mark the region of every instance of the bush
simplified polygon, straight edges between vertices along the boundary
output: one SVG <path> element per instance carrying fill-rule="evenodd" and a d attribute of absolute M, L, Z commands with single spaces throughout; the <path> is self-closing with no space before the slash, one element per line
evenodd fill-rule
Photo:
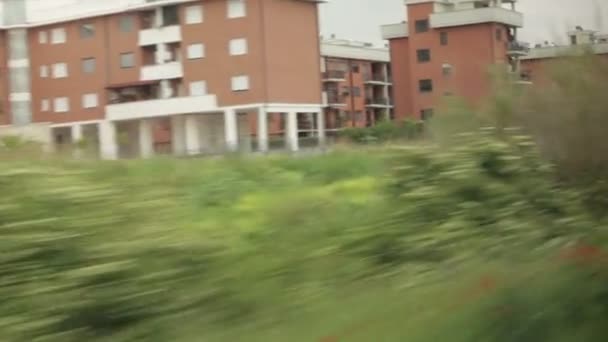
<path fill-rule="evenodd" d="M 423 123 L 420 121 L 406 120 L 402 122 L 384 121 L 380 122 L 373 126 L 364 128 L 362 127 L 350 127 L 345 129 L 340 132 L 341 136 L 354 143 L 366 144 L 373 143 L 381 143 L 393 141 L 405 141 L 418 139 L 422 138 L 424 131 Z"/>

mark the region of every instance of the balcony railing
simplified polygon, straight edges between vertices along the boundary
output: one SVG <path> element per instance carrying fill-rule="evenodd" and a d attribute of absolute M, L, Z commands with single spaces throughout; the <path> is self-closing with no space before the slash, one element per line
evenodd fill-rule
<path fill-rule="evenodd" d="M 371 98 L 367 98 L 366 101 L 366 105 L 369 106 L 388 106 L 391 104 L 390 103 L 389 99 L 381 97 L 375 97 Z"/>
<path fill-rule="evenodd" d="M 168 26 L 141 30 L 139 33 L 139 45 L 142 46 L 153 45 L 163 43 L 171 43 L 180 42 L 182 39 L 181 28 L 178 24 L 173 26 Z"/>
<path fill-rule="evenodd" d="M 364 77 L 364 81 L 367 83 L 390 83 L 390 80 L 382 74 L 374 74 L 370 75 L 365 75 Z"/>
<path fill-rule="evenodd" d="M 150 99 L 124 103 L 111 104 L 106 106 L 106 117 L 110 120 L 116 121 L 123 120 L 130 120 L 144 118 L 206 112 L 218 110 L 217 100 L 215 95 L 204 95 L 206 96 L 177 97 L 162 99 Z"/>
<path fill-rule="evenodd" d="M 322 74 L 323 78 L 323 80 L 328 81 L 342 81 L 346 79 L 346 73 L 345 71 L 335 70 L 329 70 L 331 71 L 327 71 Z"/>
<path fill-rule="evenodd" d="M 345 105 L 345 101 L 344 96 L 341 96 L 338 92 L 334 91 L 323 92 L 324 102 L 324 103 L 330 106 L 340 106 Z"/>
<path fill-rule="evenodd" d="M 516 41 L 512 41 L 508 43 L 507 49 L 509 54 L 514 55 L 526 55 L 529 53 L 530 49 L 530 44 L 528 43 Z"/>

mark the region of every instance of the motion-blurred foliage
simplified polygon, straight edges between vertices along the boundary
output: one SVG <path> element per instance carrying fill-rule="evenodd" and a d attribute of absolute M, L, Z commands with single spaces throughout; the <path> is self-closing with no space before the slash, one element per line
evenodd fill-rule
<path fill-rule="evenodd" d="M 482 134 L 460 136 L 458 147 L 447 151 L 433 146 L 341 152 L 301 159 L 276 158 L 256 159 L 126 161 L 110 163 L 51 161 L 41 162 L 6 161 L 0 168 L 0 341 L 315 341 L 358 322 L 381 320 L 343 341 L 423 341 L 457 339 L 457 331 L 483 335 L 485 341 L 525 341 L 517 336 L 506 340 L 510 328 L 542 330 L 545 325 L 559 326 L 571 322 L 570 309 L 585 308 L 585 323 L 562 326 L 571 334 L 595 332 L 605 321 L 606 293 L 594 290 L 605 276 L 602 272 L 570 277 L 567 289 L 561 281 L 562 272 L 547 272 L 548 279 L 537 284 L 511 277 L 508 294 L 497 289 L 491 299 L 473 300 L 463 310 L 440 309 L 459 295 L 452 283 L 466 273 L 467 265 L 505 260 L 518 266 L 554 252 L 559 246 L 588 237 L 601 226 L 588 215 L 577 192 L 560 188 L 553 181 L 553 169 L 539 160 L 533 144 L 521 137 L 499 142 Z M 519 311 L 507 321 L 486 313 L 498 304 Z M 563 293 L 580 292 L 576 306 L 560 306 Z M 382 318 L 383 311 L 391 309 L 390 319 Z M 561 314 L 545 313 L 554 306 Z"/>

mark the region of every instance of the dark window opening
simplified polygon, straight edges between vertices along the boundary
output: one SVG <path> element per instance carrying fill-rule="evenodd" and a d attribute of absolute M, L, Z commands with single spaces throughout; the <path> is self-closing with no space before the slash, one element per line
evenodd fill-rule
<path fill-rule="evenodd" d="M 429 21 L 426 19 L 422 20 L 416 20 L 415 23 L 415 29 L 416 33 L 418 33 L 427 32 L 429 29 Z"/>
<path fill-rule="evenodd" d="M 421 49 L 417 50 L 417 59 L 419 63 L 429 62 L 431 59 L 431 53 L 429 49 Z"/>
<path fill-rule="evenodd" d="M 577 45 L 577 36 L 575 35 L 571 35 L 570 38 L 571 45 Z"/>
<path fill-rule="evenodd" d="M 420 113 L 421 114 L 421 118 L 423 121 L 427 121 L 431 119 L 432 118 L 434 114 L 434 110 L 429 108 L 427 109 L 422 109 Z"/>
<path fill-rule="evenodd" d="M 358 64 L 354 64 L 351 69 L 353 73 L 358 73 L 360 72 L 360 68 Z"/>
<path fill-rule="evenodd" d="M 176 6 L 166 6 L 168 7 L 163 7 L 163 25 L 166 26 L 178 25 L 179 23 L 178 7 Z"/>
<path fill-rule="evenodd" d="M 95 26 L 92 24 L 88 23 L 86 24 L 82 24 L 80 27 L 80 38 L 82 38 L 84 39 L 93 37 L 95 34 Z"/>
<path fill-rule="evenodd" d="M 424 93 L 427 92 L 432 92 L 433 90 L 433 83 L 431 79 L 424 79 L 419 81 L 419 91 Z"/>
<path fill-rule="evenodd" d="M 440 35 L 440 43 L 443 47 L 444 46 L 448 45 L 448 33 L 446 32 L 441 32 Z"/>

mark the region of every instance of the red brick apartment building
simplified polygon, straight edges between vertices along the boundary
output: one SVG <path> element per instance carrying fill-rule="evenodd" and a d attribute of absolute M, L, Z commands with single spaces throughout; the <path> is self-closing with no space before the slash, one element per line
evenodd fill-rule
<path fill-rule="evenodd" d="M 3 71 L 0 86 L 2 109 L 1 123 L 20 126 L 49 122 L 54 142 L 60 145 L 81 140 L 97 141 L 102 158 L 113 159 L 124 156 L 149 156 L 159 151 L 156 142 L 166 141 L 170 150 L 177 155 L 256 149 L 265 152 L 269 147 L 269 131 L 284 131 L 287 148 L 298 151 L 302 127 L 322 144 L 325 139 L 317 7 L 319 0 L 108 0 L 98 3 L 94 10 L 82 8 L 80 12 L 61 8 L 44 14 L 33 20 L 26 15 L 25 0 L 2 0 L 4 20 L 0 29 L 0 65 Z"/>
<path fill-rule="evenodd" d="M 488 94 L 490 87 L 489 69 L 495 65 L 502 65 L 516 75 L 520 74 L 521 57 L 527 54 L 528 46 L 517 41 L 517 29 L 523 27 L 523 14 L 515 10 L 515 0 L 405 0 L 408 21 L 382 27 L 383 37 L 390 41 L 390 48 L 395 105 L 395 115 L 398 119 L 412 117 L 425 119 L 433 115 L 434 110 L 440 105 L 444 96 L 457 95 L 474 105 Z"/>
<path fill-rule="evenodd" d="M 528 54 L 522 57 L 521 64 L 521 74 L 522 78 L 531 82 L 542 85 L 547 81 L 547 68 L 555 60 L 565 56 L 575 55 L 585 51 L 590 51 L 595 54 L 600 55 L 608 60 L 608 35 L 601 35 L 592 30 L 586 30 L 579 26 L 575 30 L 568 32 L 569 45 L 554 46 L 547 43 L 543 45 L 540 44 L 531 49 Z"/>
<path fill-rule="evenodd" d="M 388 48 L 377 48 L 368 43 L 356 42 L 346 40 L 328 39 L 321 42 L 321 66 L 323 86 L 323 98 L 325 106 L 326 124 L 327 130 L 331 132 L 346 127 L 368 127 L 384 120 L 391 120 L 394 116 L 392 98 L 392 75 Z"/>

